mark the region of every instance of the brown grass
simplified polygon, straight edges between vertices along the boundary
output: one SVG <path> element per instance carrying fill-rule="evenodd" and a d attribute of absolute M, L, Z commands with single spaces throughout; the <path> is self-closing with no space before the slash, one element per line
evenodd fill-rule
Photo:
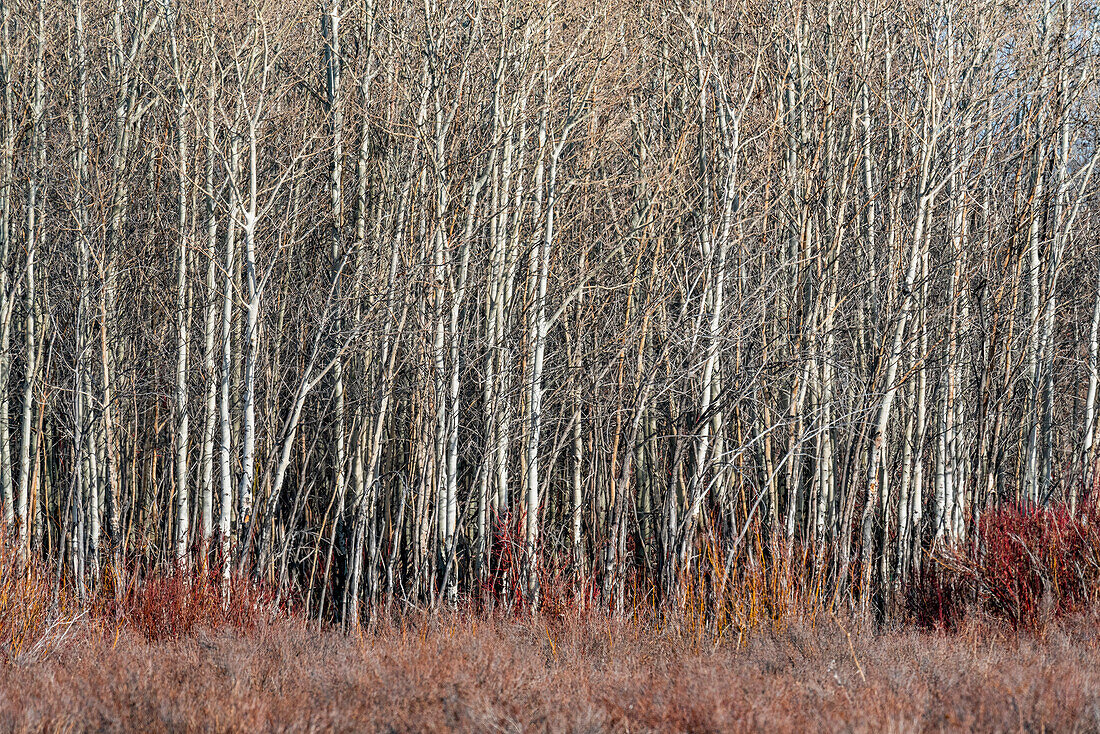
<path fill-rule="evenodd" d="M 1052 626 L 1043 637 L 998 633 L 989 628 L 968 628 L 949 636 L 909 628 L 878 633 L 846 632 L 835 619 L 815 627 L 763 628 L 739 640 L 707 640 L 644 624 L 621 625 L 602 618 L 545 623 L 535 618 L 507 621 L 453 615 L 410 621 L 355 638 L 285 619 L 244 631 L 227 628 L 153 642 L 127 628 L 115 633 L 86 623 L 64 641 L 0 667 L 0 729 L 18 731 L 878 731 L 1083 731 L 1100 729 L 1100 661 L 1096 617 L 1078 618 Z"/>

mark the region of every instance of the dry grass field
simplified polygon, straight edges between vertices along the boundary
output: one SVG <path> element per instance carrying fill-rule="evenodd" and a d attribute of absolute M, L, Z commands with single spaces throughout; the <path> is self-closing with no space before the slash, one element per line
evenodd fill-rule
<path fill-rule="evenodd" d="M 451 615 L 391 626 L 353 637 L 283 618 L 251 628 L 200 629 L 174 638 L 152 640 L 126 626 L 111 632 L 103 625 L 79 622 L 52 630 L 43 644 L 0 667 L 0 729 L 11 731 L 630 731 L 1094 731 L 1100 728 L 1100 659 L 1095 617 L 1077 617 L 1054 625 L 1042 635 L 998 632 L 990 626 L 968 625 L 949 635 L 909 628 L 847 633 L 834 618 L 777 629 L 762 628 L 737 640 L 704 639 L 669 626 L 622 624 L 599 618 L 561 621 L 489 619 Z"/>

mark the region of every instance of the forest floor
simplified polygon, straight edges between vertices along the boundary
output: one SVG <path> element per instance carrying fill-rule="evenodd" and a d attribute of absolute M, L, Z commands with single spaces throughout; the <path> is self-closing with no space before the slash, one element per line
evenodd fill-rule
<path fill-rule="evenodd" d="M 674 629 L 590 619 L 567 622 L 534 619 L 490 620 L 455 615 L 392 626 L 355 637 L 286 620 L 259 625 L 250 630 L 199 630 L 177 638 L 152 641 L 129 629 L 106 633 L 101 625 L 79 623 L 54 630 L 37 645 L 0 666 L 0 729 L 7 731 L 632 731 L 1100 731 L 1100 627 L 1095 616 L 1078 617 L 1053 624 L 1042 635 L 1009 633 L 975 625 L 950 634 L 907 628 L 849 632 L 834 618 L 756 630 L 738 639 L 706 640 Z"/>

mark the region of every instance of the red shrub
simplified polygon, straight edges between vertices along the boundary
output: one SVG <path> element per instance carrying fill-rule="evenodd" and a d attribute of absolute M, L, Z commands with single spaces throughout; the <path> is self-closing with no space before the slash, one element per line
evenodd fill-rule
<path fill-rule="evenodd" d="M 595 600 L 597 586 L 593 578 L 575 567 L 570 554 L 566 552 L 540 554 L 536 566 L 539 592 L 537 610 L 532 610 L 532 600 L 526 586 L 524 555 L 524 517 L 510 514 L 499 515 L 494 524 L 487 571 L 481 582 L 475 606 L 483 610 L 506 610 L 518 615 L 535 611 L 553 618 L 561 618 L 588 606 Z"/>
<path fill-rule="evenodd" d="M 935 554 L 943 569 L 942 573 L 929 574 L 924 583 L 946 597 L 944 605 L 958 604 L 957 594 L 964 593 L 977 602 L 983 611 L 1018 628 L 1041 628 L 1050 620 L 1082 609 L 1095 599 L 1100 586 L 1100 517 L 1094 509 L 1073 515 L 1064 504 L 1046 507 L 1003 505 L 986 512 L 980 519 L 977 541 Z"/>
<path fill-rule="evenodd" d="M 280 611 L 276 593 L 240 574 L 231 574 L 227 581 L 220 570 L 182 569 L 167 573 L 136 568 L 130 573 L 128 581 L 118 594 L 106 598 L 98 612 L 142 634 L 148 640 L 173 639 L 186 635 L 199 628 L 213 629 L 227 627 L 239 630 L 250 630 Z"/>

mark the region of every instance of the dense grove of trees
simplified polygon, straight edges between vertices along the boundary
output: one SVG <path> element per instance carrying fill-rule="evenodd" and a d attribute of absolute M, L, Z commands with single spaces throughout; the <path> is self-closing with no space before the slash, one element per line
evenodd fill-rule
<path fill-rule="evenodd" d="M 1081 0 L 658 0 L 612 4 L 583 0 L 325 0 L 322 7 L 290 0 L 0 0 L 0 491 L 9 540 L 86 594 L 126 561 L 236 568 L 273 582 L 324 618 L 356 623 L 395 601 L 444 605 L 462 598 L 534 605 L 550 572 L 616 606 L 639 587 L 670 603 L 701 577 L 719 583 L 739 569 L 799 563 L 837 600 L 887 610 L 936 549 L 972 539 L 983 512 L 996 503 L 1065 503 L 1077 513 L 1094 504 L 1100 312 L 1096 204 L 1097 47 L 1095 7 Z"/>

